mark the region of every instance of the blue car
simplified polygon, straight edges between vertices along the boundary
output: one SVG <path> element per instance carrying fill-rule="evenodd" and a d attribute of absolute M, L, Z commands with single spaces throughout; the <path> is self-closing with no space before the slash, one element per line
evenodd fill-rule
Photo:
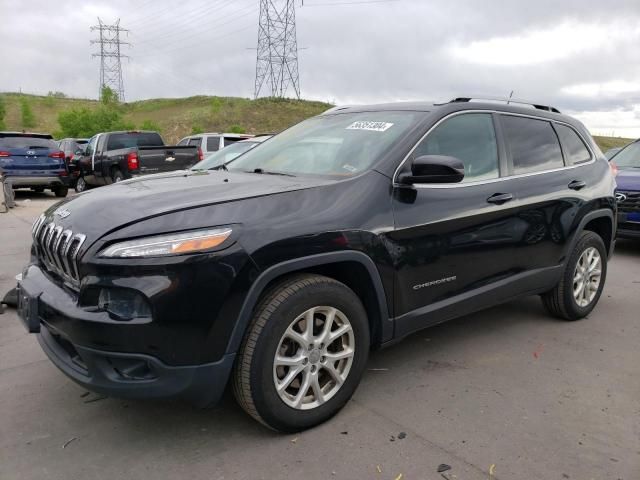
<path fill-rule="evenodd" d="M 30 188 L 39 193 L 49 188 L 58 197 L 67 197 L 69 183 L 69 176 L 65 160 L 65 154 L 60 149 L 58 145 L 49 134 L 26 133 L 16 132 L 0 132 L 0 167 L 14 189 L 23 188 Z"/>
<path fill-rule="evenodd" d="M 614 169 L 617 168 L 618 174 L 616 178 L 617 184 L 616 196 L 618 203 L 618 225 L 617 236 L 621 238 L 640 238 L 640 139 L 623 148 L 615 155 L 610 160 Z"/>

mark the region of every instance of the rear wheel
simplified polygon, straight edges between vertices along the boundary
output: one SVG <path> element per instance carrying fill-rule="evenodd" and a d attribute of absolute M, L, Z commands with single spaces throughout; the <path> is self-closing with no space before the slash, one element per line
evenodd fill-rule
<path fill-rule="evenodd" d="M 88 186 L 83 176 L 79 176 L 76 182 L 75 189 L 76 192 L 80 193 L 86 190 L 87 190 Z"/>
<path fill-rule="evenodd" d="M 122 173 L 119 169 L 115 169 L 112 173 L 112 181 L 113 183 L 117 183 L 125 179 Z"/>
<path fill-rule="evenodd" d="M 285 432 L 294 432 L 309 428 L 325 421 L 337 413 L 351 397 L 360 381 L 368 357 L 369 343 L 369 331 L 366 313 L 358 297 L 344 284 L 324 276 L 305 274 L 291 277 L 273 288 L 264 296 L 256 311 L 236 361 L 233 378 L 233 391 L 240 405 L 253 417 L 270 428 Z"/>
<path fill-rule="evenodd" d="M 607 268 L 607 252 L 603 241 L 599 235 L 590 231 L 583 231 L 580 236 L 566 264 L 561 281 L 554 289 L 542 295 L 542 300 L 546 310 L 553 316 L 567 320 L 575 320 L 583 318 L 591 312 L 596 305 L 601 295 L 605 283 Z"/>
<path fill-rule="evenodd" d="M 58 197 L 63 198 L 67 196 L 68 192 L 68 187 L 57 187 L 53 189 L 53 191 L 56 197 Z"/>

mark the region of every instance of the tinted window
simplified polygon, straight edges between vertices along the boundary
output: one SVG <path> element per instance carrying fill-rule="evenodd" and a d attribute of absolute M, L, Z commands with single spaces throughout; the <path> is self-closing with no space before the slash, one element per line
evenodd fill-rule
<path fill-rule="evenodd" d="M 0 147 L 7 148 L 44 148 L 58 150 L 59 148 L 57 143 L 53 140 L 36 137 L 20 136 L 10 137 L 12 136 L 2 136 L 0 139 Z"/>
<path fill-rule="evenodd" d="M 202 138 L 200 137 L 196 138 L 192 138 L 188 140 L 187 145 L 192 146 L 196 146 L 200 147 L 201 145 Z"/>
<path fill-rule="evenodd" d="M 97 137 L 98 136 L 95 136 L 90 139 L 85 152 L 86 155 L 93 155 L 94 152 L 96 147 Z"/>
<path fill-rule="evenodd" d="M 433 130 L 418 146 L 414 151 L 413 158 L 425 155 L 443 155 L 456 157 L 464 163 L 465 175 L 463 182 L 469 182 L 495 178 L 499 177 L 498 151 L 493 122 L 491 114 L 475 113 L 455 116 L 445 121 Z"/>
<path fill-rule="evenodd" d="M 569 163 L 576 164 L 588 161 L 591 159 L 590 153 L 584 143 L 575 131 L 571 128 L 564 125 L 555 124 L 555 126 Z"/>
<path fill-rule="evenodd" d="M 141 146 L 162 146 L 163 144 L 161 137 L 157 133 L 137 132 L 129 132 L 125 133 L 117 133 L 109 135 L 107 146 L 107 150 L 114 150 L 126 148 L 131 148 Z"/>
<path fill-rule="evenodd" d="M 235 137 L 224 137 L 223 141 L 225 147 L 232 144 L 237 142 L 241 140 L 243 140 L 243 138 Z"/>
<path fill-rule="evenodd" d="M 177 145 L 182 146 L 187 145 L 189 139 L 187 138 L 185 138 L 181 140 Z"/>
<path fill-rule="evenodd" d="M 220 138 L 218 137 L 208 137 L 207 140 L 207 151 L 217 151 L 219 150 Z M 226 146 L 226 141 L 225 144 Z"/>
<path fill-rule="evenodd" d="M 564 165 L 559 142 L 550 122 L 523 117 L 503 115 L 502 120 L 507 146 L 510 150 L 515 174 L 521 174 L 558 168 Z"/>

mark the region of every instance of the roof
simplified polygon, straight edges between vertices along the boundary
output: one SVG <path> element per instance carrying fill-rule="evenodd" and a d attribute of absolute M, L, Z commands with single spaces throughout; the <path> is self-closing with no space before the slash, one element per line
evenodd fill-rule
<path fill-rule="evenodd" d="M 0 137 L 13 136 L 35 137 L 47 139 L 53 139 L 52 135 L 44 133 L 28 132 L 3 131 L 0 132 Z"/>
<path fill-rule="evenodd" d="M 204 132 L 206 133 L 193 134 L 189 135 L 183 138 L 188 138 L 206 136 L 224 136 L 230 138 L 250 138 L 254 136 L 255 135 L 247 134 L 230 133 L 216 132 Z"/>

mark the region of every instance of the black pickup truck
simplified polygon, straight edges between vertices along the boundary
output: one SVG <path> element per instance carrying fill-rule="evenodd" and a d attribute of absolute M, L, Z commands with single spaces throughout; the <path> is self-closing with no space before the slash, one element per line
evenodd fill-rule
<path fill-rule="evenodd" d="M 90 139 L 83 156 L 78 163 L 78 177 L 76 183 L 76 191 L 81 192 L 92 186 L 99 186 L 114 183 L 140 175 L 165 172 L 189 168 L 204 158 L 201 149 L 195 146 L 167 146 L 157 132 L 147 131 L 119 131 L 97 134 Z"/>

